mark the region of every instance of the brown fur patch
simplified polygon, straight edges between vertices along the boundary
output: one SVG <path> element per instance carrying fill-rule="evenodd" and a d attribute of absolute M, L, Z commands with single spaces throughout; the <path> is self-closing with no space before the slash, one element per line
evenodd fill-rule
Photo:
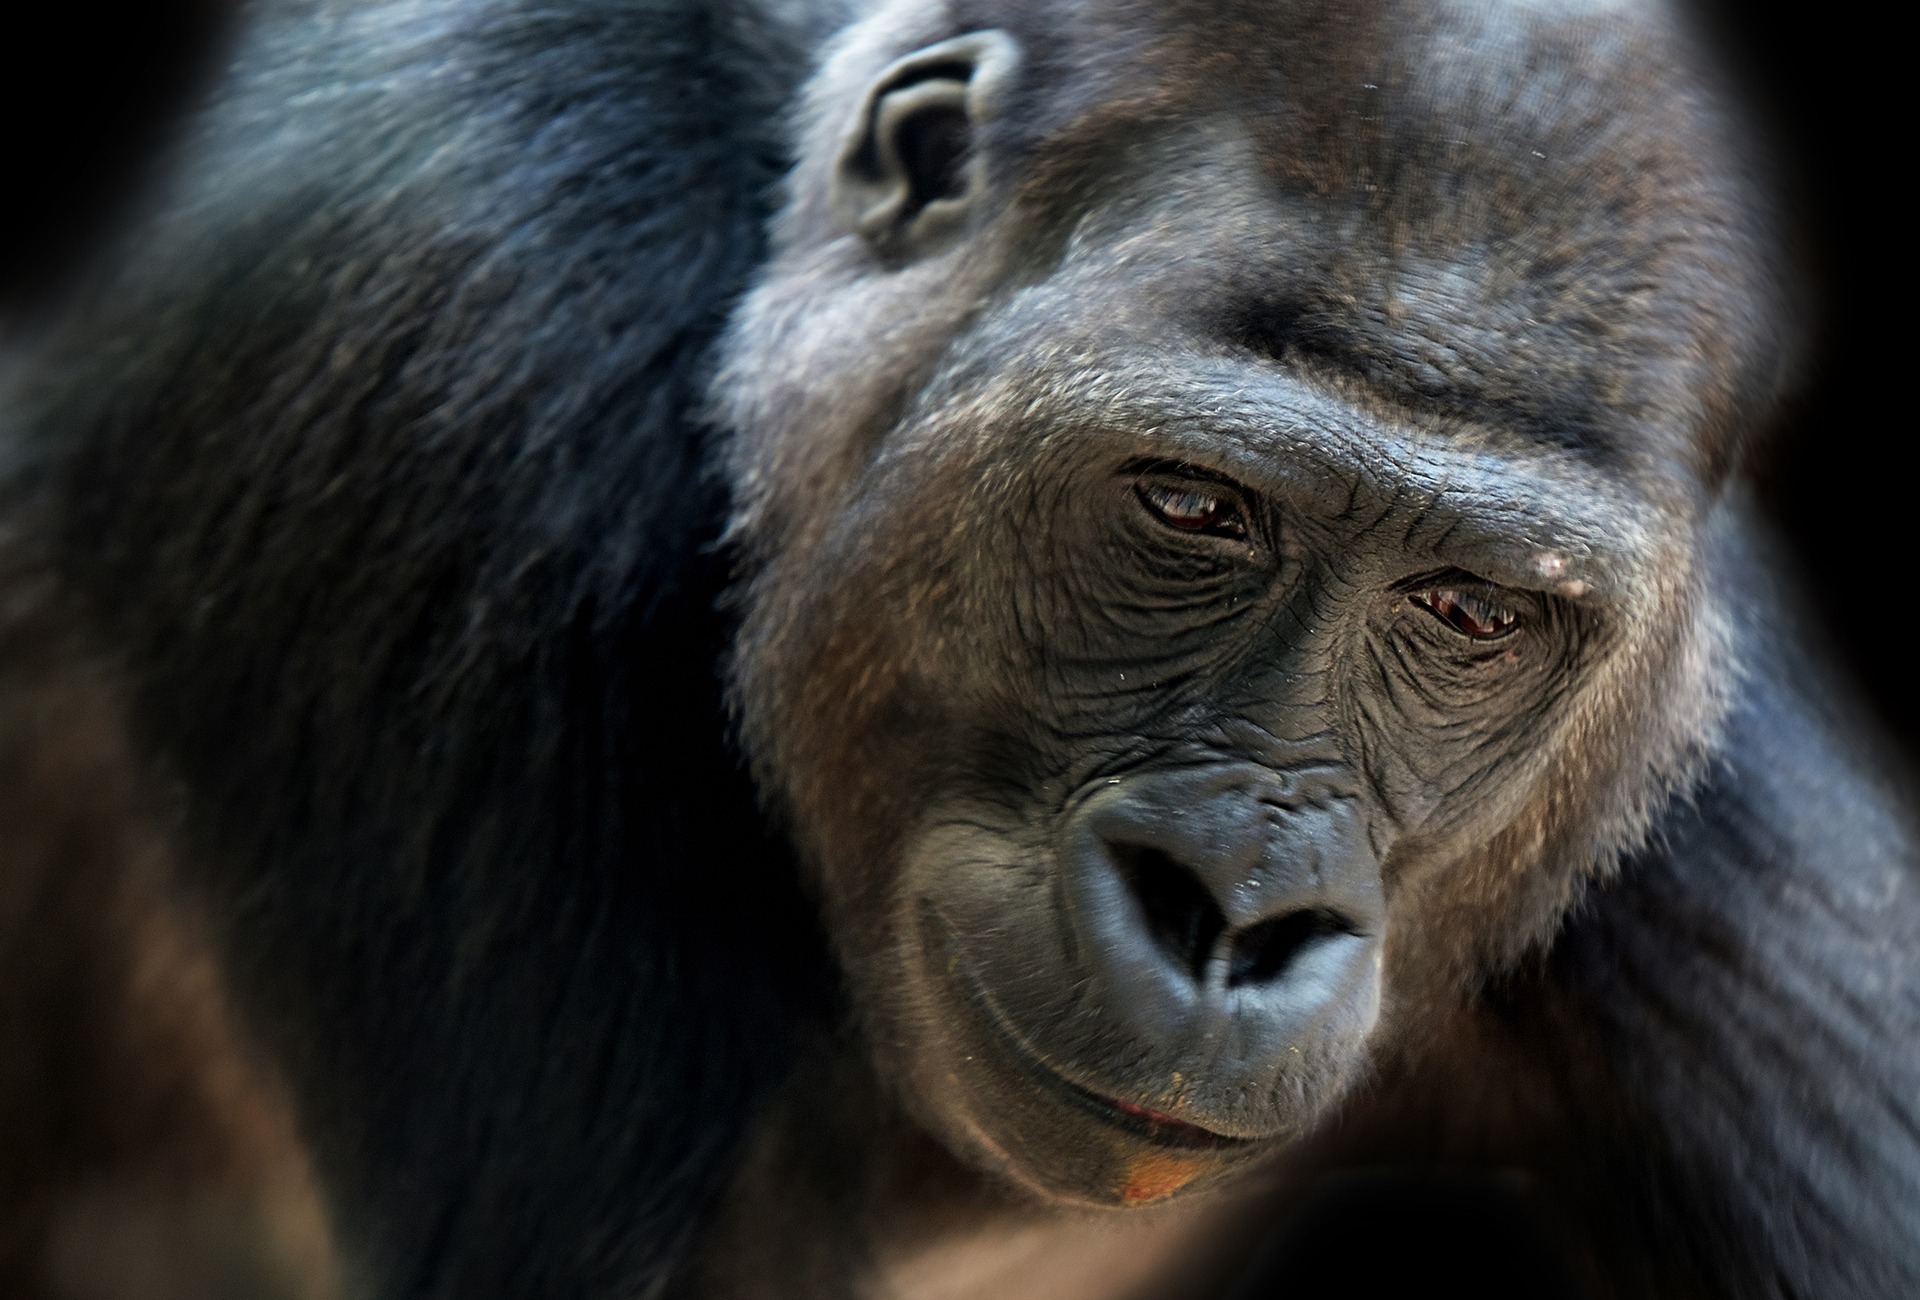
<path fill-rule="evenodd" d="M 167 846 L 133 771 L 111 698 L 53 626 L 36 583 L 16 572 L 0 591 L 0 749 L 0 1292 L 26 1300 L 324 1300 L 337 1292 L 328 1234 L 285 1100 L 232 1025 L 214 961 L 192 908 L 173 890 Z"/>

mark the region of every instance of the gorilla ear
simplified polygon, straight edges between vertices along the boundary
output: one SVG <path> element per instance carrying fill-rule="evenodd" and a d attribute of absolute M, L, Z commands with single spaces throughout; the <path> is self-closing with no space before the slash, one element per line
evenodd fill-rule
<path fill-rule="evenodd" d="M 1018 44 L 1005 32 L 990 29 L 931 45 L 897 60 L 882 72 L 864 97 L 857 122 L 841 152 L 833 181 L 833 207 L 842 224 L 890 256 L 923 252 L 957 229 L 984 186 L 984 162 L 976 148 L 981 126 L 993 115 L 1020 57 Z"/>

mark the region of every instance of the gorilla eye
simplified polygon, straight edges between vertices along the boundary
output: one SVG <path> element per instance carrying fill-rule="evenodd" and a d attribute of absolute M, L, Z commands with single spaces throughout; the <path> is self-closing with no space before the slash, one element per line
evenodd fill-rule
<path fill-rule="evenodd" d="M 1137 485 L 1136 492 L 1146 508 L 1164 522 L 1183 531 L 1244 539 L 1247 535 L 1247 525 L 1236 500 L 1224 490 L 1216 490 L 1205 484 L 1191 482 L 1175 483 L 1147 480 Z"/>
<path fill-rule="evenodd" d="M 1426 610 L 1461 634 L 1475 640 L 1488 641 L 1501 638 L 1513 631 L 1519 620 L 1519 613 L 1499 603 L 1483 592 L 1478 592 L 1463 586 L 1440 586 L 1436 585 L 1412 592 L 1408 597 L 1413 603 Z"/>

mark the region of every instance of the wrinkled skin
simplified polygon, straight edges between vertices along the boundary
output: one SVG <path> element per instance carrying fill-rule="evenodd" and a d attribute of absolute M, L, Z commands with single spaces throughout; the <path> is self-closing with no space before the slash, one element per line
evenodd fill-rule
<path fill-rule="evenodd" d="M 737 674 L 749 742 L 810 852 L 838 946 L 886 1073 L 949 1143 L 1048 1196 L 1100 1204 L 1152 1199 L 1270 1151 L 1322 1119 L 1384 1045 L 1417 1037 L 1423 1015 L 1546 937 L 1594 870 L 1631 845 L 1712 734 L 1731 665 L 1706 561 L 1738 393 L 1771 355 L 1765 284 L 1737 190 L 1696 144 L 1718 128 L 1669 60 L 1682 41 L 1646 14 L 1460 10 L 1359 20 L 1310 49 L 1289 24 L 1244 28 L 1231 6 L 1211 19 L 1129 12 L 1141 35 L 1085 86 L 1034 84 L 1039 58 L 1005 35 L 956 76 L 912 11 L 881 13 L 843 42 L 816 86 L 775 262 L 738 321 L 720 390 L 739 428 L 737 533 L 757 558 Z M 972 81 L 966 173 L 936 229 L 847 229 L 881 154 L 914 77 Z M 1039 41 L 1094 44 L 1099 31 L 1039 28 Z"/>

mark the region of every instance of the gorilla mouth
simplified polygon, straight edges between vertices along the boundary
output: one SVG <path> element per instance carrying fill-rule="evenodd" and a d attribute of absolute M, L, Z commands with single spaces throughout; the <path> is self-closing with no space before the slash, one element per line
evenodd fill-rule
<path fill-rule="evenodd" d="M 1022 1053 L 1031 1064 L 1028 1073 L 1045 1072 L 1040 1082 L 1073 1101 L 1079 1108 L 1112 1125 L 1160 1145 L 1207 1150 L 1247 1145 L 1250 1140 L 1225 1135 L 1130 1102 L 1105 1097 L 1073 1084 L 1028 1055 Z"/>
<path fill-rule="evenodd" d="M 1255 1140 L 1225 1135 L 1139 1104 L 1105 1096 L 1066 1079 L 1042 1059 L 1003 1018 L 968 961 L 957 953 L 956 935 L 945 920 L 936 916 L 937 928 L 956 957 L 955 967 L 970 1003 L 1007 1060 L 1016 1065 L 1022 1074 L 1042 1089 L 1098 1121 L 1160 1146 L 1197 1150 L 1216 1150 L 1248 1146 Z"/>

